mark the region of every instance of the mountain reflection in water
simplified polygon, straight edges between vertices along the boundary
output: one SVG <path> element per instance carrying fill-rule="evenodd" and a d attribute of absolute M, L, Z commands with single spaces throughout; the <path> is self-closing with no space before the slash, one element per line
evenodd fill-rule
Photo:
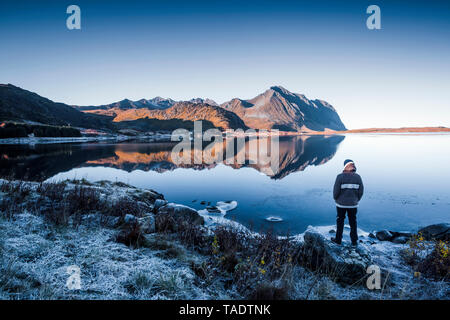
<path fill-rule="evenodd" d="M 198 170 L 211 169 L 218 165 L 207 160 L 199 164 L 175 164 L 171 156 L 172 150 L 177 142 L 127 143 L 114 144 L 98 143 L 63 144 L 21 145 L 0 145 L 0 176 L 18 179 L 43 181 L 61 172 L 65 172 L 74 168 L 99 166 L 119 169 L 129 172 L 137 170 L 163 172 L 170 171 L 180 168 L 192 168 Z M 307 167 L 312 165 L 316 166 L 327 162 L 335 155 L 338 146 L 344 138 L 343 136 L 295 136 L 291 137 L 279 137 L 279 170 L 275 172 L 269 170 L 269 164 L 249 163 L 249 139 L 245 141 L 244 149 L 237 149 L 235 142 L 235 148 L 232 152 L 234 159 L 231 164 L 223 163 L 236 169 L 251 167 L 269 176 L 273 179 L 281 179 L 293 172 L 302 171 Z M 245 160 L 244 164 L 238 164 L 236 160 L 239 153 L 245 153 Z M 217 142 L 214 147 L 221 147 L 225 156 L 226 140 L 219 146 Z M 194 148 L 191 148 L 191 160 L 194 156 Z M 268 138 L 261 138 L 265 144 Z"/>

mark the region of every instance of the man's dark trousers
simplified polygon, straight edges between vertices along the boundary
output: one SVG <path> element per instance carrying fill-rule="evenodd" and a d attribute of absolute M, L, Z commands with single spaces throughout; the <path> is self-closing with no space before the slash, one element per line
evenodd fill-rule
<path fill-rule="evenodd" d="M 343 233 L 345 217 L 346 213 L 348 214 L 349 224 L 351 229 L 350 233 L 350 237 L 353 244 L 356 244 L 358 239 L 357 230 L 357 222 L 356 220 L 357 208 L 343 208 L 337 207 L 337 225 L 336 238 L 336 242 L 341 243 Z"/>

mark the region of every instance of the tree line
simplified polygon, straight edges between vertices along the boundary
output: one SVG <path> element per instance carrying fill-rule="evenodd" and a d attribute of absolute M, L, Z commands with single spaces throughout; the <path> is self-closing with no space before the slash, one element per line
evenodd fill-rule
<path fill-rule="evenodd" d="M 27 137 L 32 134 L 36 137 L 81 137 L 81 133 L 78 129 L 70 127 L 62 126 L 36 125 L 19 123 L 6 122 L 0 124 L 0 138 L 16 138 Z"/>

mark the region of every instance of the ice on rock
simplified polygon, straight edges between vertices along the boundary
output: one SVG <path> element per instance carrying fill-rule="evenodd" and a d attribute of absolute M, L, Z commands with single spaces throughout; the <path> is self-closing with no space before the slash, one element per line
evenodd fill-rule
<path fill-rule="evenodd" d="M 221 210 L 227 212 L 233 210 L 237 207 L 237 201 L 219 201 L 216 203 L 216 207 L 217 207 Z"/>
<path fill-rule="evenodd" d="M 238 205 L 237 201 L 218 201 L 215 206 L 210 206 L 205 209 L 199 210 L 199 214 L 204 215 L 212 215 L 225 216 L 229 211 L 234 210 L 237 206 Z"/>
<path fill-rule="evenodd" d="M 264 220 L 271 222 L 281 222 L 284 220 L 280 217 L 276 216 L 270 216 L 268 217 Z"/>

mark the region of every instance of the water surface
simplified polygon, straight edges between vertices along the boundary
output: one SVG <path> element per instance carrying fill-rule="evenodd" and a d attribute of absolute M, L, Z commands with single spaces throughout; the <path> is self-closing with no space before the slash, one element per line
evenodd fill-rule
<path fill-rule="evenodd" d="M 56 180 L 82 178 L 92 181 L 104 180 L 121 181 L 138 187 L 151 188 L 163 193 L 169 201 L 183 204 L 199 209 L 205 208 L 202 202 L 213 205 L 218 201 L 236 200 L 238 204 L 236 209 L 228 213 L 226 217 L 240 222 L 256 230 L 271 228 L 281 234 L 288 232 L 292 234 L 302 232 L 310 225 L 330 225 L 335 223 L 335 207 L 332 197 L 332 188 L 336 175 L 342 171 L 343 161 L 348 158 L 353 159 L 364 181 L 366 193 L 361 201 L 358 216 L 359 227 L 368 231 L 385 228 L 393 230 L 416 230 L 419 226 L 450 221 L 450 172 L 448 168 L 450 156 L 450 135 L 440 134 L 399 134 L 395 135 L 377 134 L 354 134 L 345 136 L 304 136 L 280 138 L 280 170 L 274 174 L 264 165 L 246 163 L 242 165 L 202 164 L 177 166 L 171 159 L 171 153 L 174 143 L 168 142 L 140 143 L 89 143 L 22 146 L 16 145 L 0 146 L 1 162 L 0 174 L 33 180 Z M 246 150 L 235 150 L 236 154 Z"/>

